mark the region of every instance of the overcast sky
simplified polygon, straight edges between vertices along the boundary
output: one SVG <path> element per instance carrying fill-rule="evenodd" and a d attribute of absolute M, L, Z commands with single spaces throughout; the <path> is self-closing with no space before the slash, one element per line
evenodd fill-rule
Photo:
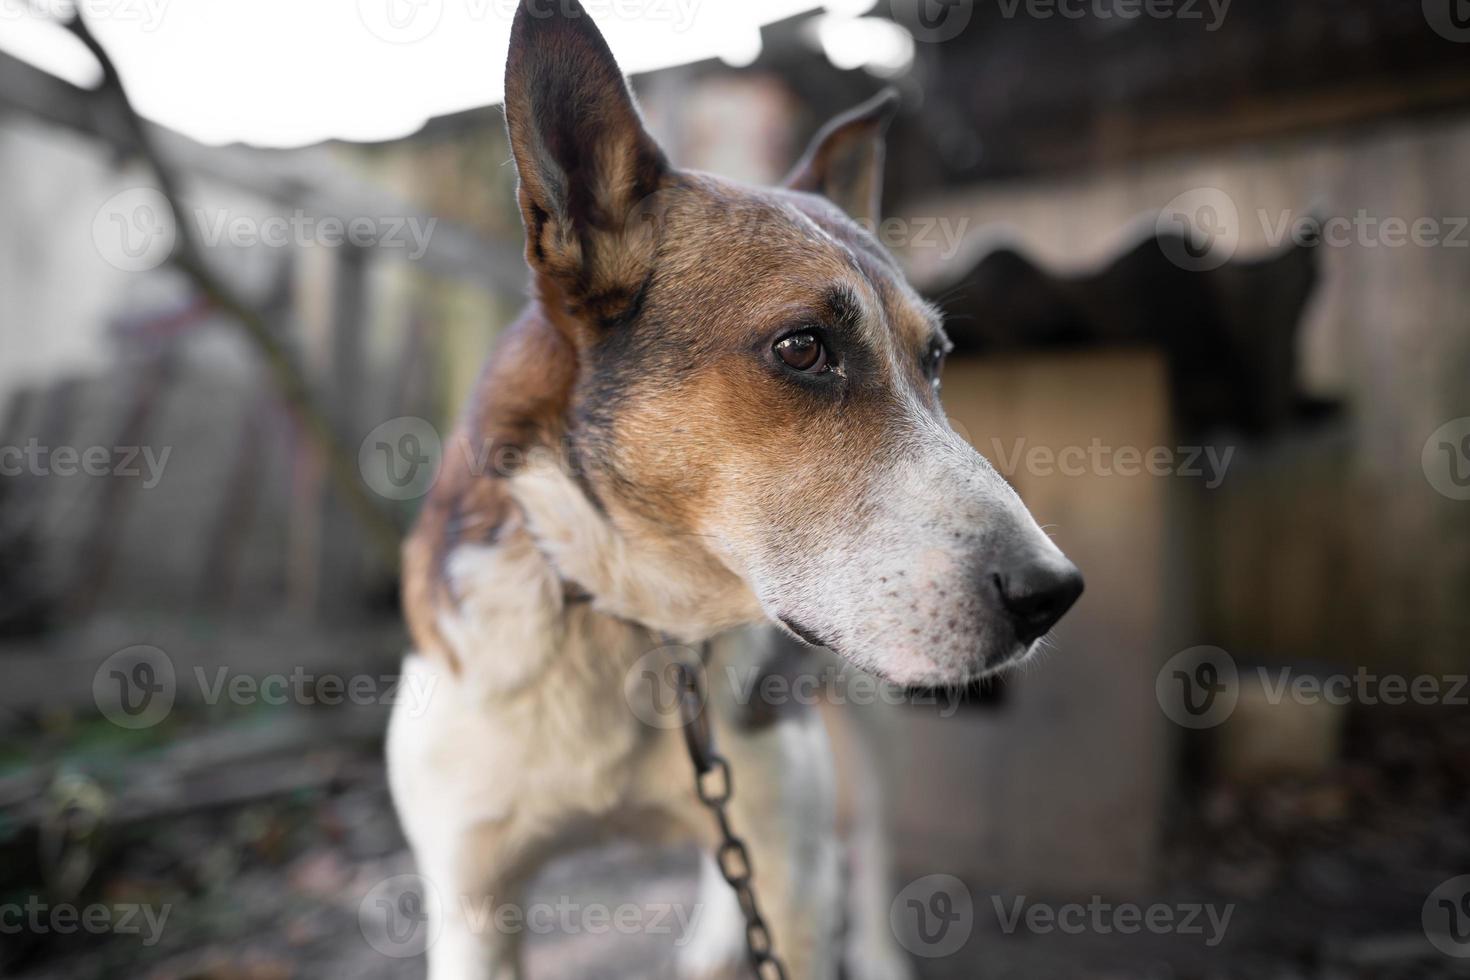
<path fill-rule="evenodd" d="M 79 0 L 95 34 L 111 53 L 140 113 L 209 145 L 240 140 L 266 146 L 295 146 L 330 138 L 377 141 L 411 133 L 431 117 L 500 101 L 509 28 L 517 0 Z M 850 18 L 875 6 L 873 0 L 584 0 L 626 72 L 633 73 L 714 57 L 744 65 L 759 55 L 759 26 L 820 6 Z M 45 17 L 26 11 L 26 5 L 64 13 L 63 0 L 0 0 L 0 48 L 77 84 L 93 84 L 97 65 L 81 45 Z M 562 0 L 535 0 L 547 6 Z"/>

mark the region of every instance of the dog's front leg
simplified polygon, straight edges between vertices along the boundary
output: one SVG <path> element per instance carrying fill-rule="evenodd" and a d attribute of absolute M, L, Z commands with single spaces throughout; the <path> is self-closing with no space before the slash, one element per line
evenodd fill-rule
<path fill-rule="evenodd" d="M 403 690 L 441 691 L 435 711 L 419 711 L 407 698 L 395 705 L 387 740 L 389 783 L 424 886 L 428 924 L 428 980 L 513 980 L 518 975 L 519 931 L 508 927 L 499 910 L 517 907 L 520 884 L 536 869 L 526 864 L 526 841 L 513 830 L 511 799 L 503 789 L 505 769 L 494 765 L 495 753 L 485 747 L 504 743 L 504 736 L 487 715 L 464 707 L 469 702 L 453 695 L 450 684 L 426 659 L 411 655 L 404 661 Z M 464 745 L 475 745 L 490 759 L 464 751 Z"/>
<path fill-rule="evenodd" d="M 414 847 L 421 873 L 436 891 L 438 924 L 431 923 L 431 943 L 427 950 L 429 980 L 515 980 L 519 975 L 519 930 L 506 927 L 497 910 L 516 906 L 519 893 L 509 876 L 496 874 L 495 828 L 465 830 L 456 840 Z"/>

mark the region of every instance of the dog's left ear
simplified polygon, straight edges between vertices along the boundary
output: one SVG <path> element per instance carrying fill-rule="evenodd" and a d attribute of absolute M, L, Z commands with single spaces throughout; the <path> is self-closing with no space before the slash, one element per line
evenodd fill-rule
<path fill-rule="evenodd" d="M 600 321 L 615 320 L 634 304 L 648 275 L 652 250 L 646 234 L 625 242 L 630 215 L 637 204 L 658 190 L 669 168 L 664 154 L 647 132 L 620 69 L 597 27 L 577 0 L 548 4 L 523 0 L 513 21 L 505 83 L 505 109 L 510 140 L 519 178 L 518 196 L 527 235 L 527 259 L 535 270 L 553 278 L 576 310 Z"/>
<path fill-rule="evenodd" d="M 817 134 L 803 157 L 784 182 L 792 189 L 823 194 L 859 222 L 875 224 L 880 218 L 881 197 L 885 148 L 884 135 L 901 101 L 895 89 L 887 88 L 868 101 L 833 119 Z"/>

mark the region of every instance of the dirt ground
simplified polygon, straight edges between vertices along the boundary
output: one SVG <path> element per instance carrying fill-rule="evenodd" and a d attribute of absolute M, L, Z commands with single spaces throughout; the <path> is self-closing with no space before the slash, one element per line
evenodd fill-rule
<path fill-rule="evenodd" d="M 281 980 L 322 977 L 393 978 L 422 976 L 419 947 L 386 941 L 372 917 L 411 865 L 389 803 L 380 757 L 380 716 L 305 718 L 255 711 L 228 719 L 179 717 L 164 731 L 127 739 L 74 721 L 53 721 L 10 736 L 0 760 L 0 904 L 13 911 L 0 920 L 0 976 L 41 980 L 135 977 L 150 980 Z M 1014 897 L 990 895 L 979 881 L 965 882 L 974 900 L 973 930 L 955 953 L 914 961 L 925 980 L 1139 980 L 1410 980 L 1470 976 L 1470 960 L 1445 956 L 1429 944 L 1420 920 L 1426 897 L 1442 880 L 1470 872 L 1470 718 L 1464 711 L 1426 716 L 1380 716 L 1354 722 L 1347 760 L 1325 779 L 1243 788 L 1197 785 L 1175 800 L 1165 878 L 1152 900 L 1178 909 L 1204 903 L 1231 910 L 1229 924 L 1217 946 L 1200 934 L 1129 934 L 1096 925 L 1068 932 L 1002 927 Z M 659 927 L 621 926 L 577 916 L 588 908 L 676 911 L 695 907 L 694 854 L 616 848 L 565 858 L 541 876 L 525 906 L 549 909 L 545 922 L 523 926 L 529 977 L 666 977 L 684 930 L 675 914 Z M 110 926 L 89 930 L 50 916 L 65 906 L 105 908 Z M 139 912 L 124 929 L 122 909 L 151 910 L 157 930 Z M 899 868 L 903 880 L 936 870 Z"/>

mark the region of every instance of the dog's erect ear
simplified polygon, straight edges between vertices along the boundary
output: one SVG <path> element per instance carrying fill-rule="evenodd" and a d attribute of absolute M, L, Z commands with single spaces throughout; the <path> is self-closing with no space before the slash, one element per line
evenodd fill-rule
<path fill-rule="evenodd" d="M 786 180 L 786 187 L 822 194 L 860 222 L 875 223 L 880 219 L 884 153 L 884 135 L 899 105 L 897 91 L 889 87 L 870 100 L 833 119 L 816 135 L 803 157 Z"/>
<path fill-rule="evenodd" d="M 647 277 L 651 254 L 646 235 L 639 239 L 644 248 L 628 248 L 622 240 L 633 207 L 658 189 L 669 168 L 661 150 L 645 129 L 623 75 L 598 29 L 577 0 L 548 4 L 523 0 L 513 22 L 507 67 L 505 108 L 510 140 L 519 178 L 519 201 L 526 229 L 528 260 L 536 270 L 555 278 L 573 307 L 600 320 L 616 319 L 636 298 Z"/>

